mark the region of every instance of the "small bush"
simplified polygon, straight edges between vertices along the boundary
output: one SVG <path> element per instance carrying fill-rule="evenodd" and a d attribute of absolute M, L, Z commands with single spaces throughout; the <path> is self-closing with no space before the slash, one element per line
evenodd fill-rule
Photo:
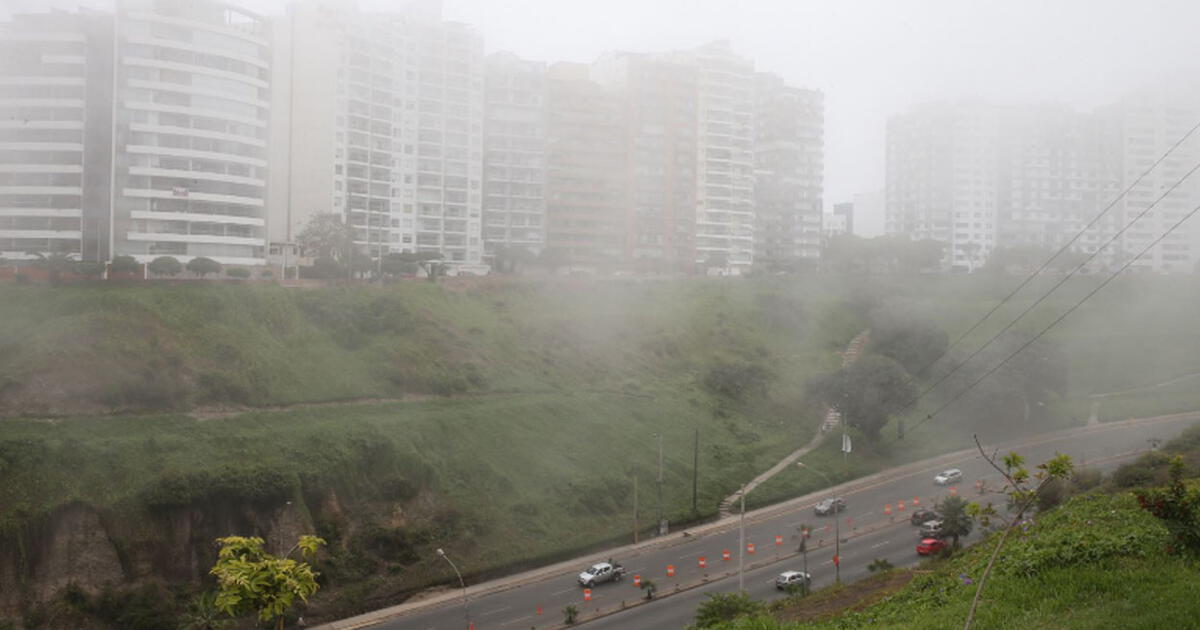
<path fill-rule="evenodd" d="M 176 258 L 168 256 L 162 256 L 156 258 L 149 263 L 148 267 L 149 273 L 159 276 L 165 276 L 172 277 L 176 276 L 183 271 L 184 267 Z"/>
<path fill-rule="evenodd" d="M 222 269 L 222 265 L 216 261 L 206 257 L 197 257 L 190 260 L 186 265 L 187 271 L 202 278 L 208 275 L 220 273 Z"/>
<path fill-rule="evenodd" d="M 227 270 L 226 275 L 231 278 L 238 279 L 248 279 L 252 275 L 250 270 L 242 267 L 235 267 Z"/>

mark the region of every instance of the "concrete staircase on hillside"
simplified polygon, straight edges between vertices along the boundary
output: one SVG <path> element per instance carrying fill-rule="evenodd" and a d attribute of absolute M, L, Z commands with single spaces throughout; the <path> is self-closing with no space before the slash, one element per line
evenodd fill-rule
<path fill-rule="evenodd" d="M 840 413 L 829 407 L 820 430 L 808 444 L 795 451 L 747 484 L 744 490 L 747 494 L 759 485 L 793 464 L 802 456 L 819 446 L 827 434 L 835 428 L 841 420 Z M 847 367 L 859 358 L 869 337 L 869 329 L 863 331 L 853 338 L 844 351 L 840 353 L 843 359 L 842 366 Z M 719 506 L 719 515 L 721 519 L 732 515 L 741 495 L 740 490 L 725 498 Z"/>

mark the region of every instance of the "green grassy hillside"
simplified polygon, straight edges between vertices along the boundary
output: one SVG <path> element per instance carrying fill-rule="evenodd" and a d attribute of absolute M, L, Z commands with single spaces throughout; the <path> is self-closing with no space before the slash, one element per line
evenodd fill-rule
<path fill-rule="evenodd" d="M 1200 583 L 1194 559 L 1166 553 L 1170 537 L 1166 529 L 1127 493 L 1114 495 L 1095 493 L 1079 496 L 1042 516 L 1010 538 L 989 581 L 978 610 L 974 627 L 993 629 L 1191 628 L 1200 617 Z M 989 538 L 947 561 L 935 563 L 932 571 L 920 571 L 906 586 L 878 603 L 813 622 L 785 622 L 773 618 L 745 619 L 713 627 L 717 630 L 810 630 L 868 628 L 911 630 L 962 627 L 975 592 L 975 584 L 988 560 L 996 539 Z M 807 608 L 820 608 L 831 594 L 818 593 L 810 600 L 789 600 L 776 607 L 775 615 L 784 619 L 802 616 Z"/>

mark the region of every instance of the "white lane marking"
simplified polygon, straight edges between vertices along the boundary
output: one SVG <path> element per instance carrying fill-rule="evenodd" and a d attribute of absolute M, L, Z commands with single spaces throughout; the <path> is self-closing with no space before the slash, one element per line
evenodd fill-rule
<path fill-rule="evenodd" d="M 885 540 L 870 547 L 871 549 L 875 549 L 883 546 L 889 543 L 890 541 Z"/>
<path fill-rule="evenodd" d="M 576 590 L 576 588 L 572 587 L 574 588 L 569 588 L 565 589 L 552 593 L 553 596 L 555 596 L 563 594 L 572 591 Z"/>
<path fill-rule="evenodd" d="M 485 616 L 494 614 L 505 611 L 511 609 L 511 606 L 507 606 L 502 608 L 487 612 L 481 613 L 480 616 Z"/>
<path fill-rule="evenodd" d="M 533 616 L 531 615 L 525 615 L 527 616 L 517 618 L 501 623 L 500 626 L 504 626 L 510 624 L 529 619 Z"/>
<path fill-rule="evenodd" d="M 639 573 L 646 570 L 646 567 L 640 567 L 642 568 L 630 569 L 629 572 L 635 573 Z"/>

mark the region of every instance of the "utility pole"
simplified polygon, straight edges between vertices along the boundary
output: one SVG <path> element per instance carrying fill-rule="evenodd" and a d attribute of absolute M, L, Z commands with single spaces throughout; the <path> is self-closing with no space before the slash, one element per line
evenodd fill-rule
<path fill-rule="evenodd" d="M 662 496 L 663 476 L 663 456 L 662 435 L 657 433 L 658 451 L 657 495 L 658 527 L 658 535 L 665 535 L 664 524 Z"/>
<path fill-rule="evenodd" d="M 739 549 L 738 572 L 738 582 L 739 592 L 744 592 L 744 569 L 745 539 L 745 501 L 746 485 L 743 483 L 740 494 L 740 510 L 739 533 Z"/>
<path fill-rule="evenodd" d="M 694 450 L 693 473 L 693 486 L 692 511 L 693 515 L 698 513 L 698 458 L 699 436 L 699 429 L 696 427 L 694 434 Z"/>
<path fill-rule="evenodd" d="M 633 480 L 633 540 L 635 544 L 639 542 L 638 505 L 638 480 L 635 473 Z"/>

